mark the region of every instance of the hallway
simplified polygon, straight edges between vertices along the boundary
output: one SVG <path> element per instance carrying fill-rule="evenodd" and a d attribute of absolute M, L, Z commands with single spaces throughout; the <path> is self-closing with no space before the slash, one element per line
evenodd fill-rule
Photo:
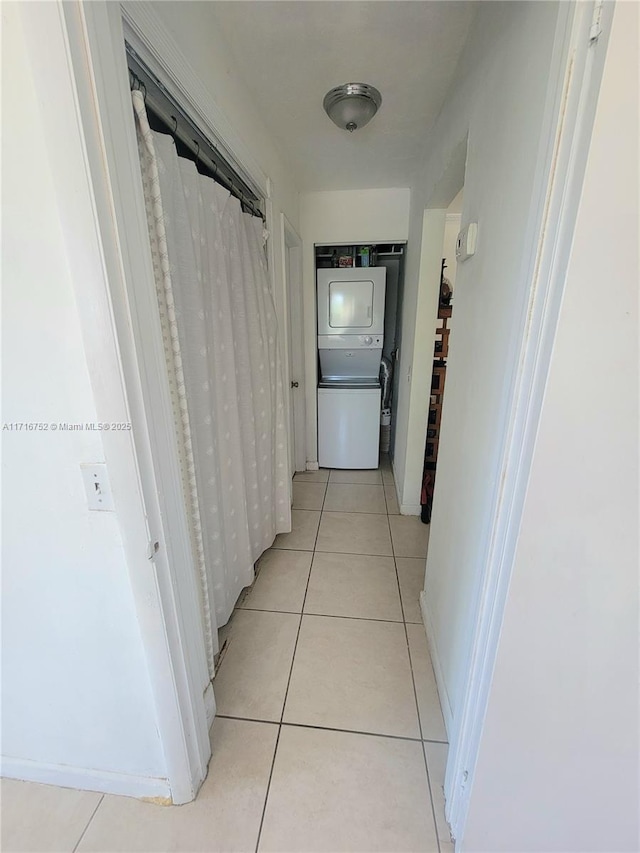
<path fill-rule="evenodd" d="M 280 536 L 260 560 L 257 580 L 239 601 L 231 621 L 221 630 L 221 657 L 214 685 L 218 710 L 212 731 L 213 754 L 208 776 L 195 802 L 170 809 L 132 799 L 5 780 L 3 850 L 126 851 L 438 851 L 453 850 L 444 819 L 442 789 L 447 748 L 445 731 L 419 607 L 429 529 L 415 517 L 399 516 L 390 464 L 385 459 L 379 471 L 322 471 L 297 474 L 294 480 L 294 531 Z"/>

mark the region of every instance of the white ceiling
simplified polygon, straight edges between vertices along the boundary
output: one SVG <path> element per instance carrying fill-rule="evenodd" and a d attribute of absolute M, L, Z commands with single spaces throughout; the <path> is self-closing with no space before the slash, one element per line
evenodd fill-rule
<path fill-rule="evenodd" d="M 255 0 L 216 2 L 210 6 L 268 128 L 282 147 L 284 158 L 291 163 L 300 190 L 318 190 L 408 186 L 428 142 L 428 131 L 442 107 L 472 22 L 474 3 L 457 0 L 319 0 Z M 369 125 L 350 134 L 334 126 L 322 108 L 323 97 L 330 88 L 346 82 L 366 82 L 380 89 L 383 100 L 380 110 Z"/>

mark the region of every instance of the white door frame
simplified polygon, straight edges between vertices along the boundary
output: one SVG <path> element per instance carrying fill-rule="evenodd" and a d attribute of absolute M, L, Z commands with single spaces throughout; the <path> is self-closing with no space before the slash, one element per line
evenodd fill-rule
<path fill-rule="evenodd" d="M 305 431 L 306 418 L 305 403 L 305 368 L 303 334 L 302 265 L 302 240 L 285 215 L 281 213 L 281 242 L 285 273 L 285 296 L 287 307 L 287 322 L 284 359 L 286 367 L 289 405 L 293 405 L 293 434 L 289 439 L 293 446 L 293 471 L 306 471 L 306 454 Z M 291 382 L 296 382 L 298 386 L 292 387 Z"/>
<path fill-rule="evenodd" d="M 84 143 L 83 160 L 93 209 L 85 213 L 94 231 L 104 270 L 99 313 L 92 293 L 78 301 L 97 407 L 108 405 L 114 393 L 108 386 L 117 385 L 133 425 L 134 454 L 120 480 L 122 505 L 116 507 L 123 536 L 154 699 L 171 801 L 176 804 L 192 801 L 206 775 L 210 752 L 205 694 L 209 685 L 197 579 L 182 488 L 172 411 L 150 252 L 141 251 L 149 242 L 130 98 L 119 5 L 108 3 L 55 3 L 65 31 L 69 69 L 75 91 L 77 123 Z M 114 354 L 109 363 L 100 360 L 100 350 L 91 351 L 94 328 L 113 339 Z M 105 444 L 105 456 L 112 480 L 124 468 L 123 454 Z M 129 514 L 126 503 L 133 476 L 140 503 L 137 517 Z M 70 263 L 76 266 L 74 280 L 83 284 L 82 257 L 75 245 L 69 252 Z M 147 531 L 143 548 L 140 539 L 140 512 Z M 70 195 L 68 190 L 59 192 L 61 201 Z"/>
<path fill-rule="evenodd" d="M 562 297 L 611 24 L 614 4 L 595 0 L 588 3 L 561 4 L 543 134 L 547 130 L 550 142 L 540 154 L 538 166 L 539 185 L 543 187 L 538 203 L 537 243 L 529 260 L 532 280 L 525 333 L 520 350 L 502 464 L 501 488 L 493 520 L 488 558 L 477 609 L 470 664 L 463 693 L 462 707 L 450 733 L 451 746 L 445 781 L 446 814 L 458 850 L 463 848 L 465 825 L 496 658 L 509 584 Z"/>
<path fill-rule="evenodd" d="M 135 450 L 130 466 L 138 475 L 134 484 L 123 473 L 121 494 L 139 497 L 139 512 L 118 511 L 156 706 L 158 728 L 166 761 L 168 786 L 173 804 L 192 801 L 206 775 L 211 751 L 208 730 L 214 702 L 207 672 L 197 579 L 185 507 L 157 301 L 130 94 L 124 42 L 123 17 L 130 33 L 137 38 L 136 48 L 150 56 L 166 73 L 163 80 L 239 168 L 267 198 L 267 229 L 271 213 L 270 184 L 156 17 L 151 3 L 130 4 L 124 12 L 118 3 L 99 1 L 85 3 L 77 1 L 52 5 L 61 19 L 67 44 L 68 64 L 76 94 L 77 121 L 84 141 L 83 161 L 94 206 L 88 215 L 103 257 L 104 275 L 101 310 L 79 297 L 81 320 L 89 342 L 96 323 L 111 331 L 117 361 L 106 364 L 88 351 L 99 412 L 106 384 L 117 383 L 134 428 Z M 121 448 L 110 457 L 107 434 L 104 448 L 115 494 L 119 469 L 124 467 Z M 144 524 L 144 549 L 139 534 L 141 513 Z M 70 252 L 71 261 L 82 258 L 82 252 Z M 102 419 L 114 420 L 113 411 Z"/>

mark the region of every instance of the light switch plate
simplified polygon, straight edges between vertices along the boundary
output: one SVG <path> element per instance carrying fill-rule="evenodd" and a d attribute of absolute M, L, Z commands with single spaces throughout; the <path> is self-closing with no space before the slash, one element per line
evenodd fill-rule
<path fill-rule="evenodd" d="M 456 243 L 456 259 L 458 263 L 463 262 L 475 254 L 477 242 L 477 237 L 478 225 L 474 222 L 470 222 L 459 232 Z"/>
<path fill-rule="evenodd" d="M 113 499 L 107 473 L 107 468 L 105 463 L 82 463 L 81 468 L 87 498 L 87 502 L 89 510 L 106 511 L 114 511 Z"/>

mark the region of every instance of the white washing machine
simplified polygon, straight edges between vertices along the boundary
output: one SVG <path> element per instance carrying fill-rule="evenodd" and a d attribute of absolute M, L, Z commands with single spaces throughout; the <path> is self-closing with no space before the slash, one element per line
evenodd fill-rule
<path fill-rule="evenodd" d="M 377 468 L 379 463 L 379 447 L 381 392 L 379 374 L 383 343 L 386 268 L 322 269 L 317 272 L 317 321 L 320 380 L 318 388 L 318 462 L 321 467 L 355 469 Z"/>
<path fill-rule="evenodd" d="M 352 384 L 351 382 L 322 382 L 318 388 L 318 462 L 320 467 L 332 468 L 363 469 L 377 468 L 379 463 L 379 449 L 381 390 L 378 382 Z"/>

